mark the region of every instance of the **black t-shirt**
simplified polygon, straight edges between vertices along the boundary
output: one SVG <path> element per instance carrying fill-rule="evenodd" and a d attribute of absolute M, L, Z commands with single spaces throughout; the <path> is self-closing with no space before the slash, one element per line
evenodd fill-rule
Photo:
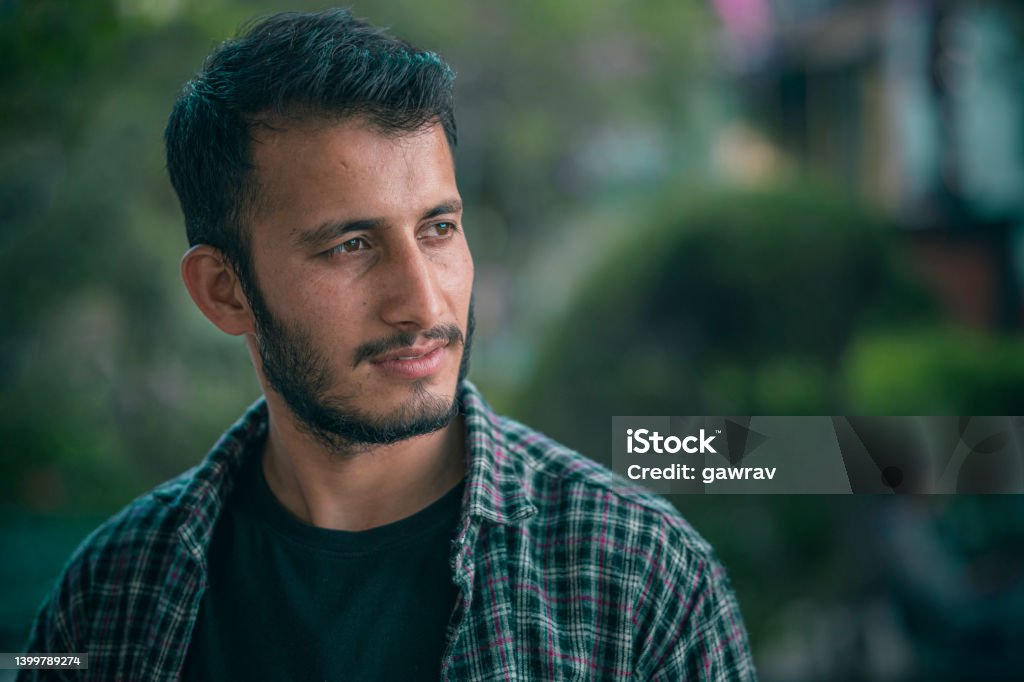
<path fill-rule="evenodd" d="M 455 533 L 464 483 L 460 483 L 433 504 L 409 517 L 387 525 L 359 532 L 329 530 L 302 523 L 281 506 L 267 485 L 258 456 L 248 457 L 216 528 L 208 556 L 208 580 L 183 671 L 183 680 L 437 680 L 440 674 L 446 631 L 456 597 L 449 564 L 451 542 Z"/>

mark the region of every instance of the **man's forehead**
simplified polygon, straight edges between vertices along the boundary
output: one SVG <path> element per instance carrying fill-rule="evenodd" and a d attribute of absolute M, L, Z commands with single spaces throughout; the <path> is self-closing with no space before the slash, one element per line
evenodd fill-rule
<path fill-rule="evenodd" d="M 333 116 L 325 114 L 311 114 L 295 112 L 261 114 L 251 121 L 251 134 L 253 156 L 270 150 L 320 146 L 326 138 L 346 133 L 349 138 L 359 138 L 365 148 L 378 146 L 398 149 L 411 147 L 422 139 L 445 135 L 441 121 L 434 120 L 412 129 L 390 129 L 365 116 Z"/>
<path fill-rule="evenodd" d="M 252 155 L 257 214 L 271 220 L 283 213 L 296 220 L 288 230 L 311 228 L 323 220 L 338 218 L 374 218 L 373 212 L 421 212 L 441 202 L 458 198 L 451 152 L 442 126 L 438 122 L 413 131 L 383 132 L 371 123 L 360 119 L 319 119 L 274 119 L 254 127 Z"/>

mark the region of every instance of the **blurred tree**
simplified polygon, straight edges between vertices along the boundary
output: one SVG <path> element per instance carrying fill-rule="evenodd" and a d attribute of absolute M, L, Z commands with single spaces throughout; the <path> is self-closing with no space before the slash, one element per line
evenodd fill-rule
<path fill-rule="evenodd" d="M 110 510 L 144 485 L 167 476 L 198 457 L 255 390 L 238 345 L 230 354 L 189 310 L 173 265 L 185 247 L 183 231 L 163 169 L 161 131 L 175 92 L 201 58 L 206 39 L 201 29 L 188 24 L 157 24 L 126 11 L 132 3 L 43 1 L 8 4 L 0 20 L 2 83 L 11 96 L 0 102 L 0 201 L 3 228 L 0 237 L 0 304 L 6 323 L 0 333 L 0 430 L 4 435 L 2 498 L 40 510 L 91 507 Z M 212 405 L 199 405 L 200 396 L 220 393 Z M 195 358 L 186 372 L 180 357 Z"/>
<path fill-rule="evenodd" d="M 846 405 L 840 365 L 851 339 L 866 329 L 902 327 L 933 318 L 927 297 L 899 267 L 887 225 L 855 204 L 807 187 L 760 193 L 712 192 L 698 198 L 661 201 L 644 222 L 636 221 L 620 247 L 613 250 L 548 337 L 518 404 L 517 414 L 592 456 L 610 461 L 607 425 L 612 414 L 841 414 Z"/>
<path fill-rule="evenodd" d="M 0 333 L 0 424 L 10 456 L 3 459 L 0 495 L 38 509 L 115 508 L 131 494 L 193 462 L 258 389 L 238 343 L 218 336 L 194 310 L 178 281 L 175 264 L 185 246 L 180 216 L 164 172 L 161 133 L 174 96 L 212 46 L 249 16 L 287 9 L 278 3 L 240 0 L 157 2 L 149 0 L 34 0 L 0 5 L 0 83 L 10 95 L 0 102 L 0 304 L 6 323 Z M 411 40 L 442 52 L 456 67 L 462 139 L 457 156 L 472 241 L 480 244 L 480 272 L 497 260 L 514 267 L 530 260 L 535 241 L 557 231 L 560 207 L 651 166 L 651 144 L 629 162 L 632 146 L 607 131 L 651 131 L 670 154 L 679 142 L 672 134 L 686 114 L 686 92 L 703 43 L 696 39 L 709 16 L 702 3 L 658 2 L 638 7 L 615 1 L 598 7 L 579 2 L 427 4 L 392 0 L 353 8 Z M 474 230 L 473 216 L 482 216 L 481 230 Z"/>

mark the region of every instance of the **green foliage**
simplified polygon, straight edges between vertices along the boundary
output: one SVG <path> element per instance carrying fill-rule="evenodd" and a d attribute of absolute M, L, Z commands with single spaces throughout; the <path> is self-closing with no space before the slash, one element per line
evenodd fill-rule
<path fill-rule="evenodd" d="M 860 414 L 985 415 L 1016 415 L 1024 413 L 1024 355 L 1020 353 L 1021 339 L 1014 337 L 998 338 L 946 328 L 931 328 L 873 335 L 856 340 L 849 352 L 845 367 L 850 412 Z"/>
<path fill-rule="evenodd" d="M 5 456 L 0 461 L 0 495 L 7 505 L 42 511 L 94 509 L 112 511 L 145 488 L 195 462 L 258 390 L 240 344 L 218 336 L 191 305 L 178 279 L 176 264 L 185 246 L 184 230 L 163 167 L 162 129 L 176 91 L 198 65 L 209 43 L 201 24 L 153 23 L 130 2 L 40 2 L 15 3 L 0 19 L 0 54 L 9 68 L 0 71 L 6 91 L 19 93 L 0 102 L 0 306 L 6 322 L 0 331 L 0 421 Z"/>
<path fill-rule="evenodd" d="M 5 318 L 0 333 L 0 427 L 6 455 L 0 464 L 0 494 L 10 503 L 40 510 L 83 509 L 112 510 L 143 489 L 193 463 L 259 391 L 241 345 L 211 329 L 185 295 L 175 267 L 186 245 L 180 214 L 164 170 L 162 131 L 174 97 L 215 42 L 228 37 L 245 18 L 290 8 L 270 1 L 37 0 L 0 4 L 0 83 L 8 95 L 0 100 L 0 305 Z M 664 126 L 679 119 L 678 103 L 664 99 L 663 85 L 669 73 L 674 87 L 683 88 L 700 43 L 693 42 L 708 14 L 699 3 L 656 3 L 637 8 L 616 1 L 600 8 L 579 2 L 429 4 L 390 0 L 352 8 L 408 39 L 441 52 L 459 71 L 460 131 L 459 168 L 469 215 L 489 212 L 515 224 L 515 245 L 526 244 L 552 226 L 544 220 L 567 199 L 560 167 L 578 138 L 617 119 Z M 530 257 L 530 248 L 491 255 L 522 263 Z M 300 9 L 315 9 L 331 3 L 317 2 Z"/>
<path fill-rule="evenodd" d="M 97 0 L 89 2 L 75 2 L 71 0 L 37 0 L 30 2 L 11 2 L 0 8 L 0 87 L 6 95 L 0 99 L 0 131 L 9 134 L 16 129 L 23 134 L 26 128 L 40 130 L 80 104 L 68 90 L 81 83 L 82 77 L 106 59 L 118 39 L 119 23 L 116 9 L 117 3 L 112 0 Z"/>
<path fill-rule="evenodd" d="M 930 319 L 935 315 L 926 295 L 902 273 L 891 239 L 892 228 L 853 203 L 810 188 L 758 193 L 716 192 L 659 203 L 647 219 L 629 230 L 623 244 L 613 250 L 547 340 L 519 407 L 524 417 L 598 458 L 609 455 L 605 424 L 616 414 L 831 414 L 844 404 L 838 368 L 852 338 L 869 329 L 882 329 Z M 556 395 L 553 401 L 532 401 L 531 395 Z"/>

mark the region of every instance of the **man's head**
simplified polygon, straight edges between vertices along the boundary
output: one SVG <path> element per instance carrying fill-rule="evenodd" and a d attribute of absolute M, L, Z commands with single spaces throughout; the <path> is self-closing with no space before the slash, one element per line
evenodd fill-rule
<path fill-rule="evenodd" d="M 246 335 L 264 386 L 280 395 L 303 429 L 338 451 L 353 445 L 390 442 L 441 428 L 454 416 L 456 383 L 465 374 L 472 331 L 471 297 L 473 265 L 461 228 L 461 202 L 455 181 L 452 149 L 455 143 L 451 69 L 435 54 L 414 49 L 340 10 L 311 14 L 285 13 L 258 22 L 217 49 L 179 96 L 166 129 L 168 168 L 183 209 L 191 248 L 181 267 L 192 297 L 210 320 L 227 333 Z"/>

